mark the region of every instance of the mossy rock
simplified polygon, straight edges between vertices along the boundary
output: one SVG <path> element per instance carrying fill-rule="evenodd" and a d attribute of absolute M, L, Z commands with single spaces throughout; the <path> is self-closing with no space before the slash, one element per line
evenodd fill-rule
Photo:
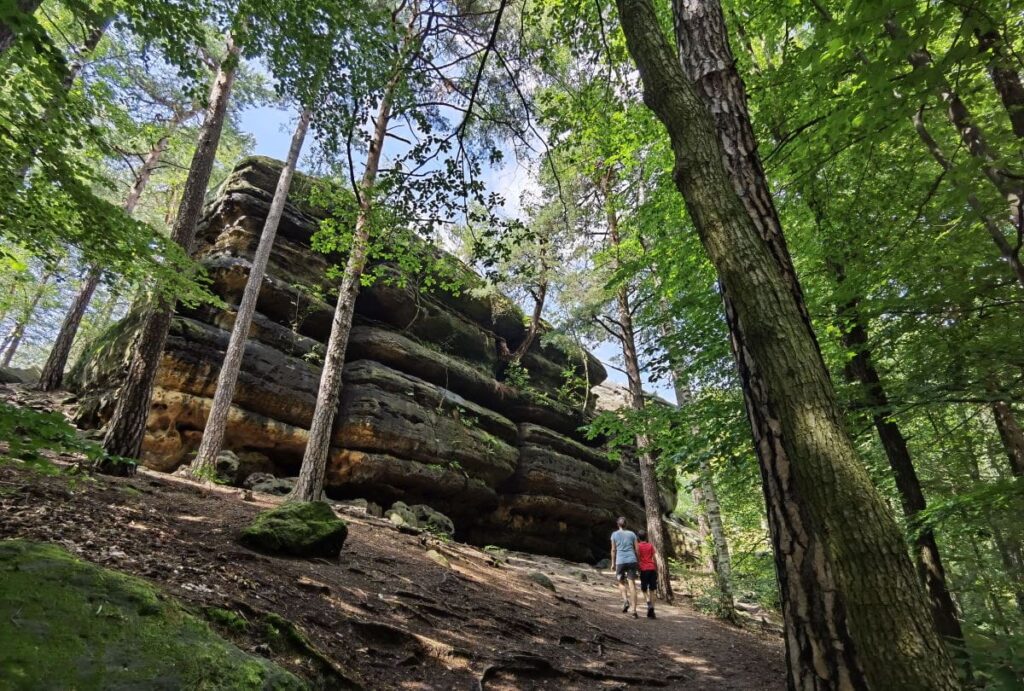
<path fill-rule="evenodd" d="M 209 626 L 143 581 L 81 561 L 58 547 L 21 541 L 0 541 L 0 680 L 0 687 L 16 689 L 107 689 L 116 688 L 177 689 L 306 689 L 306 683 L 268 660 L 247 654 L 212 631 Z"/>
<path fill-rule="evenodd" d="M 251 525 L 244 530 L 240 538 L 242 544 L 255 550 L 270 554 L 304 557 L 338 557 L 347 536 L 347 524 L 336 516 L 328 503 L 318 500 L 317 502 L 288 502 L 258 515 Z"/>
<path fill-rule="evenodd" d="M 537 585 L 553 592 L 556 592 L 556 587 L 548 576 L 538 571 L 534 571 L 527 574 L 526 578 Z"/>

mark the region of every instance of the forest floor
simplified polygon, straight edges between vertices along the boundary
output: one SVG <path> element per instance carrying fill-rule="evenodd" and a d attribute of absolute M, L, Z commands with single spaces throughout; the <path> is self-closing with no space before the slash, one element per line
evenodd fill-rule
<path fill-rule="evenodd" d="M 57 544 L 93 563 L 145 578 L 209 619 L 241 648 L 265 655 L 326 688 L 409 689 L 602 689 L 606 688 L 781 689 L 785 686 L 782 642 L 778 635 L 741 629 L 696 612 L 684 596 L 674 605 L 659 604 L 655 620 L 623 614 L 612 574 L 584 564 L 501 550 L 481 550 L 424 533 L 402 532 L 390 523 L 349 508 L 341 511 L 351 530 L 339 560 L 270 558 L 238 546 L 235 536 L 262 510 L 278 499 L 224 487 L 198 485 L 184 479 L 143 470 L 129 478 L 44 473 L 15 460 L 0 459 L 0 539 L 21 538 Z M 302 648 L 273 645 L 250 624 L 276 615 L 293 624 Z M 541 588 L 527 577 L 538 572 L 548 575 L 556 591 Z"/>

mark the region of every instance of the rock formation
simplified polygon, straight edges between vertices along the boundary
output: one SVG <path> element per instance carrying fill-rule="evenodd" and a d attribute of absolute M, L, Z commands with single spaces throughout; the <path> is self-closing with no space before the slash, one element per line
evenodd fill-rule
<path fill-rule="evenodd" d="M 387 506 L 396 501 L 429 505 L 453 518 L 460 539 L 588 561 L 603 556 L 617 514 L 642 525 L 642 496 L 635 468 L 615 463 L 581 433 L 594 403 L 589 389 L 607 376 L 602 364 L 587 352 L 538 338 L 522 360 L 530 380 L 520 389 L 500 380 L 499 338 L 514 350 L 526 333 L 523 314 L 504 297 L 479 291 L 482 280 L 451 257 L 443 257 L 461 284 L 456 292 L 418 286 L 418 275 L 399 282 L 395 270 L 363 289 L 358 300 L 327 479 L 327 495 L 337 499 L 362 498 Z M 284 477 L 298 473 L 320 376 L 318 363 L 329 335 L 334 298 L 330 269 L 337 259 L 309 249 L 324 214 L 305 201 L 313 181 L 297 178 L 264 280 L 229 422 L 225 446 L 246 461 L 246 467 Z M 198 445 L 224 351 L 281 165 L 268 159 L 250 158 L 239 163 L 207 208 L 199 228 L 197 255 L 225 307 L 179 308 L 158 374 L 142 458 L 148 467 L 169 472 L 188 460 Z M 69 375 L 69 383 L 83 398 L 79 422 L 97 427 L 107 420 L 139 320 L 130 315 L 89 348 Z M 567 388 L 565 374 L 588 385 Z"/>

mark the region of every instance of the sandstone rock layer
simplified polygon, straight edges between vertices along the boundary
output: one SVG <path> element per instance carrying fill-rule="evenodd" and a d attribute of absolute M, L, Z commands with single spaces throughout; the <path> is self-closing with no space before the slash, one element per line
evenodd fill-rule
<path fill-rule="evenodd" d="M 594 403 L 589 389 L 606 378 L 604 367 L 586 351 L 537 340 L 522 361 L 530 375 L 528 386 L 519 389 L 499 380 L 501 342 L 513 350 L 526 334 L 523 314 L 502 296 L 477 297 L 481 279 L 450 257 L 462 286 L 455 292 L 420 288 L 415 277 L 403 282 L 381 279 L 361 291 L 347 357 L 342 395 L 327 476 L 327 495 L 336 499 L 364 498 L 386 506 L 396 501 L 429 505 L 454 519 L 457 536 L 470 541 L 588 560 L 602 557 L 617 514 L 642 526 L 641 493 L 635 471 L 612 461 L 580 432 Z M 334 296 L 328 268 L 337 260 L 309 249 L 322 215 L 303 201 L 312 181 L 298 177 L 263 283 L 228 426 L 225 447 L 282 477 L 298 473 L 320 376 L 319 364 L 329 333 Z M 219 368 L 280 168 L 279 162 L 256 158 L 241 161 L 210 204 L 199 227 L 198 254 L 226 308 L 178 309 L 161 363 L 149 418 L 143 460 L 148 466 L 168 472 L 185 463 L 197 447 L 214 392 Z M 81 422 L 101 426 L 109 414 L 139 320 L 131 315 L 90 347 L 68 378 L 83 399 Z M 563 372 L 587 383 L 567 394 Z"/>

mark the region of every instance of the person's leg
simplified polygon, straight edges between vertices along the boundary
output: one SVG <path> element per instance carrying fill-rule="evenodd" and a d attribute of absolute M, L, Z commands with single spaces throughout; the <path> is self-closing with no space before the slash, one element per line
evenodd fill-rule
<path fill-rule="evenodd" d="M 638 599 L 637 592 L 637 585 L 636 581 L 637 573 L 635 570 L 629 573 L 630 579 L 629 579 L 632 603 L 633 615 L 636 616 Z"/>

